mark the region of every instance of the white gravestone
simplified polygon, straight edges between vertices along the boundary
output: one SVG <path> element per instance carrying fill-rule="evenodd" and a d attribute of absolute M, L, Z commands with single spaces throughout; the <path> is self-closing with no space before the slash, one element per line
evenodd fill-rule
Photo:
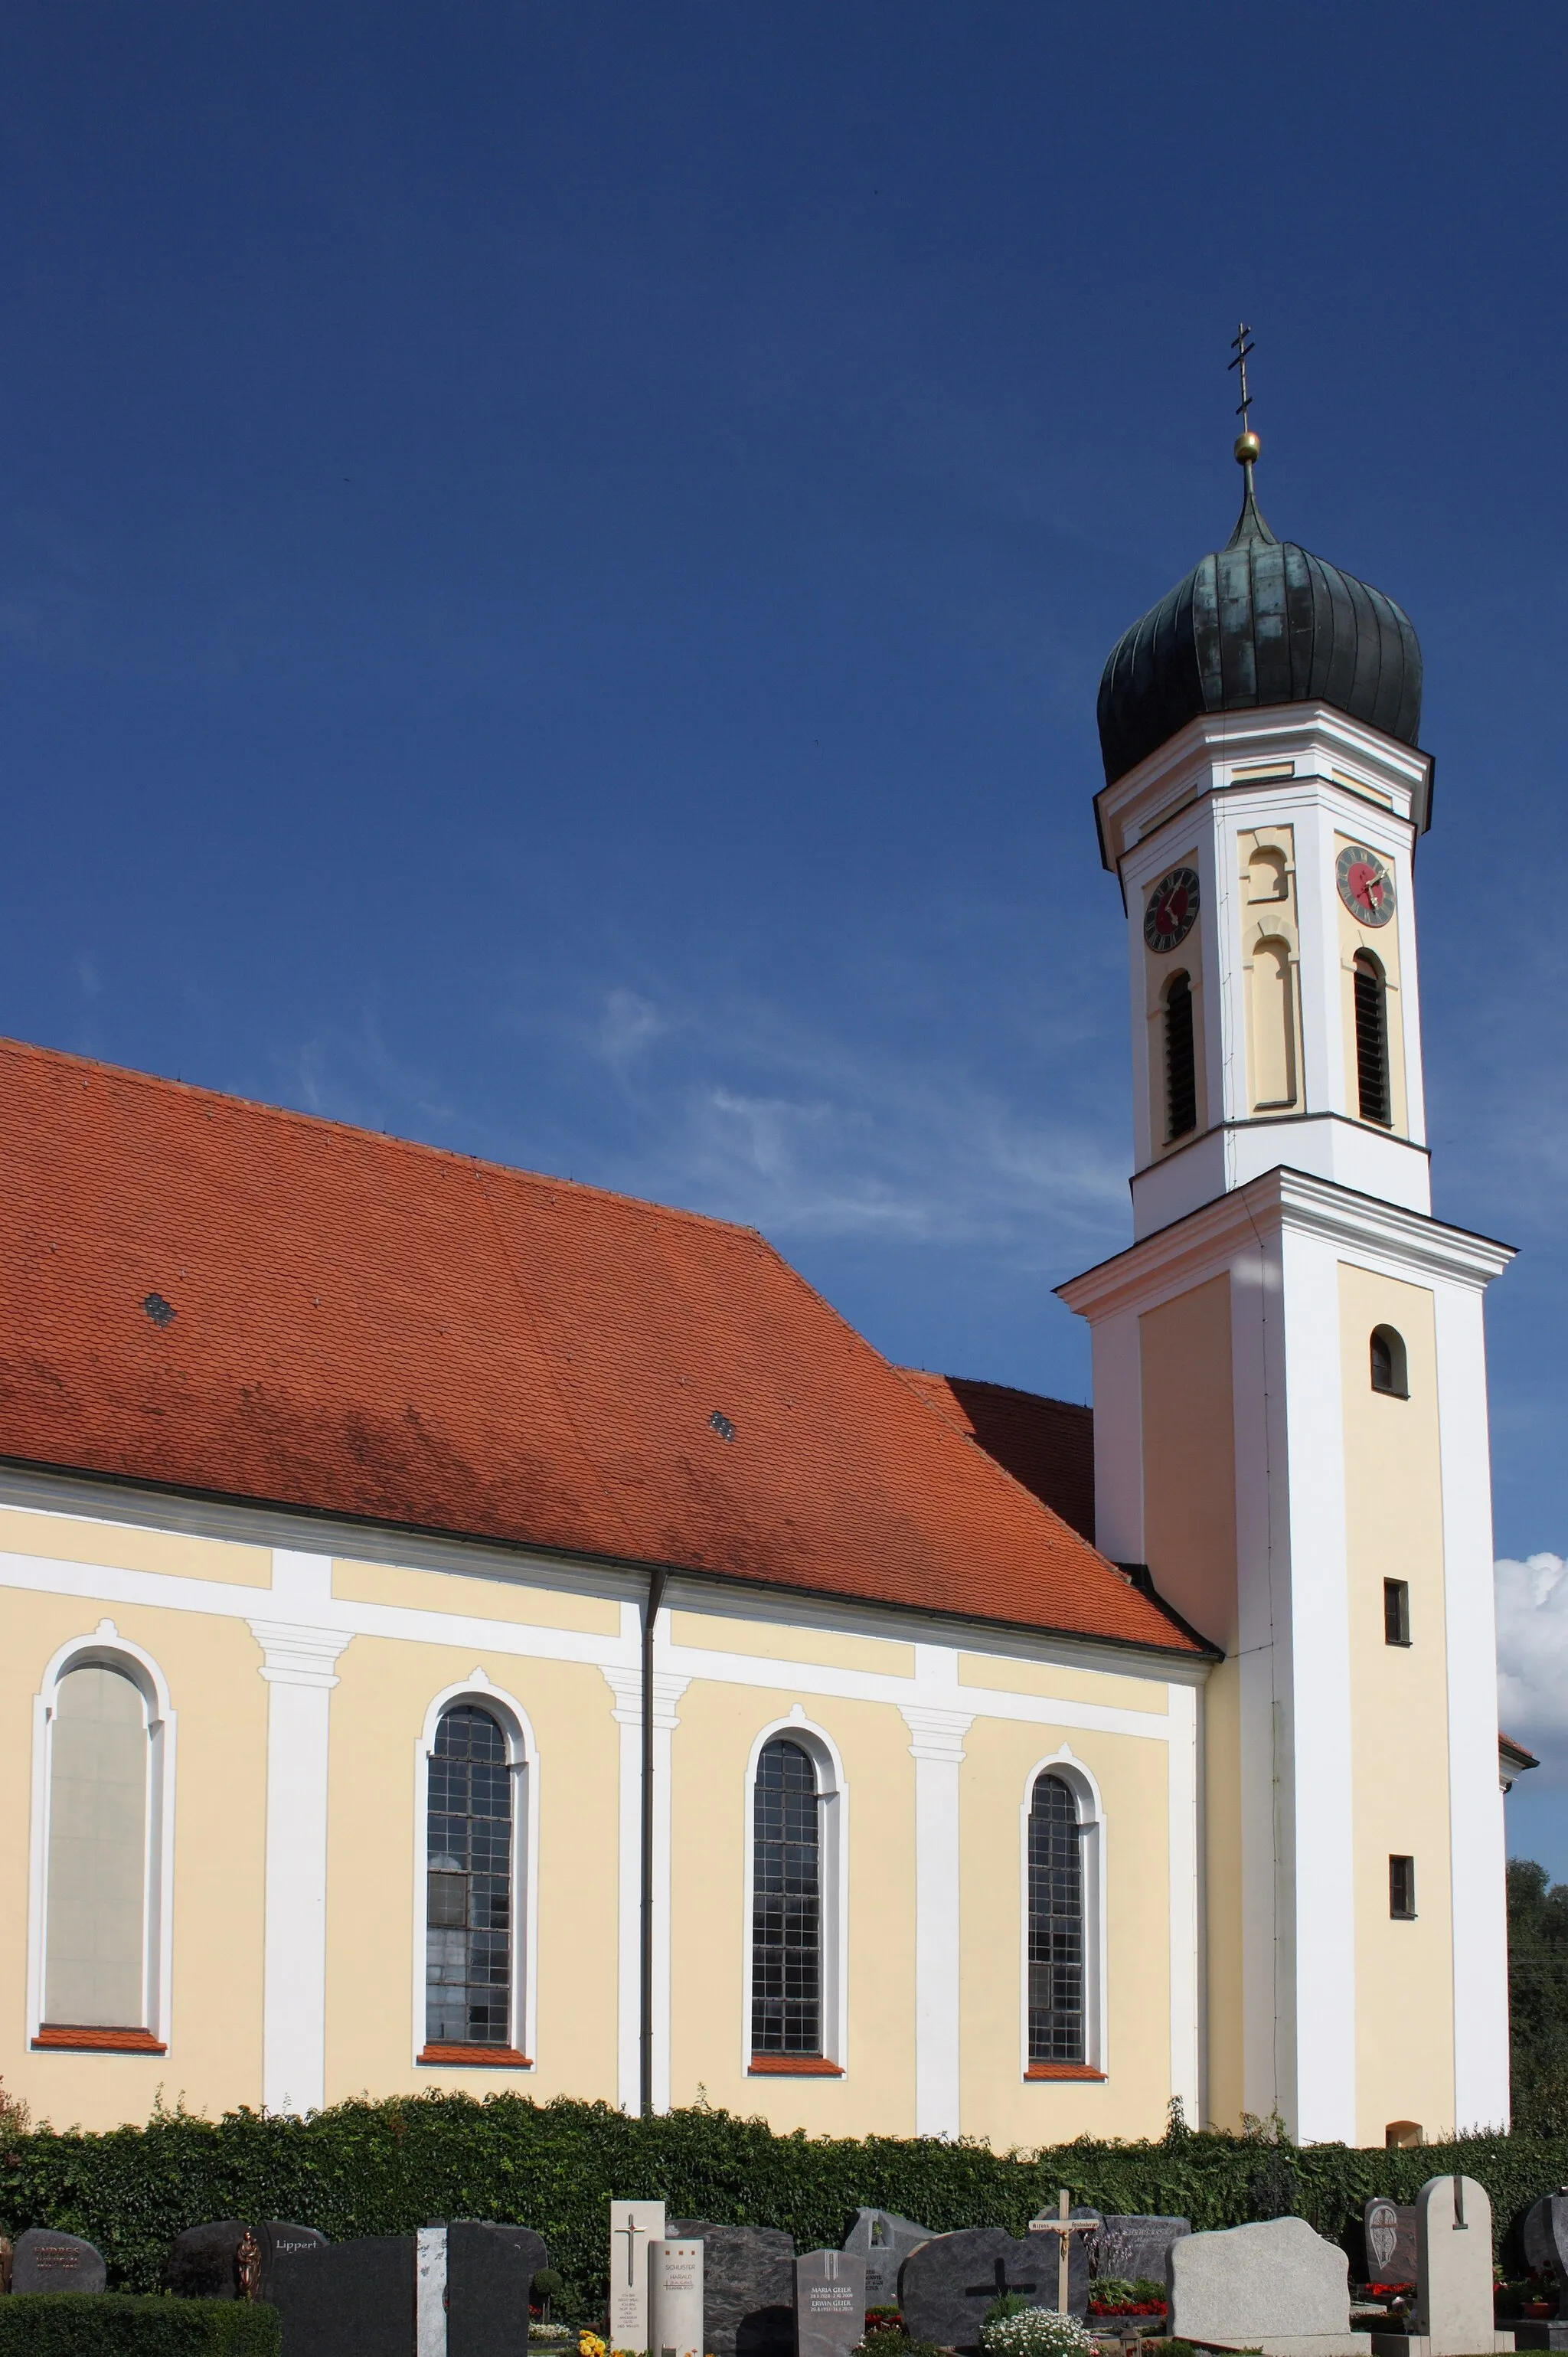
<path fill-rule="evenodd" d="M 1481 2352 L 1512 2350 L 1514 2335 L 1496 2330 L 1491 2209 L 1486 2190 L 1472 2179 L 1447 2174 L 1426 2181 L 1416 2199 L 1417 2288 L 1406 2335 L 1377 2334 L 1373 2338 L 1374 2357 L 1393 2350 L 1398 2357 L 1480 2357 Z"/>
<path fill-rule="evenodd" d="M 662 2201 L 611 2201 L 610 2206 L 610 2244 L 608 2341 L 611 2350 L 645 2353 L 649 2348 L 649 2252 L 652 2244 L 665 2237 L 665 2206 Z"/>
<path fill-rule="evenodd" d="M 703 2245 L 700 2241 L 658 2239 L 650 2244 L 649 2257 L 650 2349 L 653 2357 L 704 2357 L 703 2318 Z"/>
<path fill-rule="evenodd" d="M 1266 2357 L 1361 2357 L 1371 2351 L 1370 2337 L 1349 2328 L 1348 2263 L 1344 2252 L 1317 2235 L 1304 2219 L 1289 2217 L 1221 2231 L 1189 2234 L 1173 2241 L 1167 2262 L 1170 2335 L 1214 2348 L 1262 2350 Z"/>
<path fill-rule="evenodd" d="M 447 2231 L 444 2225 L 418 2229 L 416 2236 L 415 2309 L 415 2357 L 446 2357 L 447 2336 Z"/>

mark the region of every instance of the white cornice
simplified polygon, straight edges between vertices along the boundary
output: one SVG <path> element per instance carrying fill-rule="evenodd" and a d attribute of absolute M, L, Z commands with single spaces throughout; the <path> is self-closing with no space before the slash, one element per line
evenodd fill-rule
<path fill-rule="evenodd" d="M 1437 1276 L 1480 1291 L 1515 1257 L 1515 1248 L 1285 1166 L 1280 1166 L 1142 1240 L 1129 1250 L 1055 1288 L 1069 1308 L 1094 1322 L 1128 1307 L 1147 1304 L 1151 1292 L 1201 1281 L 1225 1265 L 1240 1246 L 1286 1232 L 1313 1235 L 1353 1252 L 1376 1254 L 1380 1260 L 1419 1277 Z"/>
<path fill-rule="evenodd" d="M 333 1687 L 339 1682 L 335 1673 L 335 1663 L 351 1640 L 351 1635 L 334 1630 L 251 1618 L 247 1623 L 263 1651 L 263 1664 L 260 1674 L 267 1682 L 325 1688 Z"/>
<path fill-rule="evenodd" d="M 963 1739 L 976 1714 L 928 1706 L 903 1704 L 900 1710 L 914 1739 L 908 1747 L 911 1756 L 918 1760 L 935 1760 L 954 1766 L 965 1758 Z"/>

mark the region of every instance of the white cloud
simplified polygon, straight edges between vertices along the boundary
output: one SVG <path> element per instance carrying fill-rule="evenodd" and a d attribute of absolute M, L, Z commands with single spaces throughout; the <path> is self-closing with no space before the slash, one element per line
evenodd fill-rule
<path fill-rule="evenodd" d="M 1568 1781 L 1568 1560 L 1545 1551 L 1520 1561 L 1502 1558 L 1495 1566 L 1498 1649 L 1498 1712 L 1504 1729 L 1541 1755 L 1543 1780 Z"/>

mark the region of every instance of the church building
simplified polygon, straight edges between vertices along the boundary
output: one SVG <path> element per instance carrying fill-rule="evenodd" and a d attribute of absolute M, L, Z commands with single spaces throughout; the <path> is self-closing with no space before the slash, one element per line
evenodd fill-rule
<path fill-rule="evenodd" d="M 289 2111 L 438 2088 L 596 2098 L 637 2111 L 699 2100 L 813 2133 L 988 2136 L 997 2147 L 1161 2134 L 1174 2100 L 1192 2123 L 1278 2114 L 1298 2140 L 1409 2141 L 1508 2117 L 1508 2014 L 1483 1297 L 1509 1249 L 1433 1219 L 1423 1108 L 1413 856 L 1433 812 L 1416 635 L 1391 599 L 1271 532 L 1254 502 L 1251 436 L 1238 526 L 1114 648 L 1100 690 L 1099 844 L 1127 921 L 1134 1115 L 1132 1245 L 1059 1288 L 1093 1333 L 1094 1411 L 889 1364 L 754 1231 L 31 1047 L 0 1044 L 0 2080 L 42 2117 L 102 2128 L 167 2105 Z"/>

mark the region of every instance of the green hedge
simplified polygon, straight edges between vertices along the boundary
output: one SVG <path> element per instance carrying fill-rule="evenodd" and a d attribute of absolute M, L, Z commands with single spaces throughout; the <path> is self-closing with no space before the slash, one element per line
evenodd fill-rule
<path fill-rule="evenodd" d="M 404 2101 L 351 2103 L 300 2121 L 240 2112 L 215 2122 L 178 2114 L 99 2135 L 40 2129 L 16 2138 L 0 2158 L 0 2225 L 13 2235 L 34 2224 L 86 2236 L 106 2255 L 112 2284 L 131 2292 L 156 2289 L 170 2240 L 186 2225 L 225 2218 L 277 2219 L 317 2226 L 333 2239 L 412 2230 L 436 2217 L 487 2217 L 531 2225 L 544 2234 L 567 2287 L 557 2310 L 579 2319 L 600 2313 L 607 2296 L 607 2199 L 663 2198 L 673 2215 L 773 2225 L 791 2231 L 800 2249 L 840 2244 L 858 2203 L 884 2206 L 940 2231 L 983 2222 L 1017 2232 L 1065 2184 L 1076 2198 L 1112 2211 L 1184 2213 L 1201 2230 L 1294 2212 L 1348 2248 L 1369 2195 L 1411 2200 L 1426 2177 L 1460 2169 L 1488 2189 L 1500 2237 L 1536 2197 L 1568 2181 L 1568 2138 L 1487 2136 L 1410 2152 L 1286 2144 L 1179 2130 L 1158 2143 L 1079 2142 L 1027 2156 L 929 2139 L 831 2139 L 772 2134 L 765 2124 L 702 2107 L 637 2121 L 602 2104 L 435 2094 Z"/>
<path fill-rule="evenodd" d="M 98 2295 L 16 2295 L 0 2300 L 0 2357 L 277 2357 L 282 2343 L 278 2311 L 260 2303 L 117 2294 Z"/>

